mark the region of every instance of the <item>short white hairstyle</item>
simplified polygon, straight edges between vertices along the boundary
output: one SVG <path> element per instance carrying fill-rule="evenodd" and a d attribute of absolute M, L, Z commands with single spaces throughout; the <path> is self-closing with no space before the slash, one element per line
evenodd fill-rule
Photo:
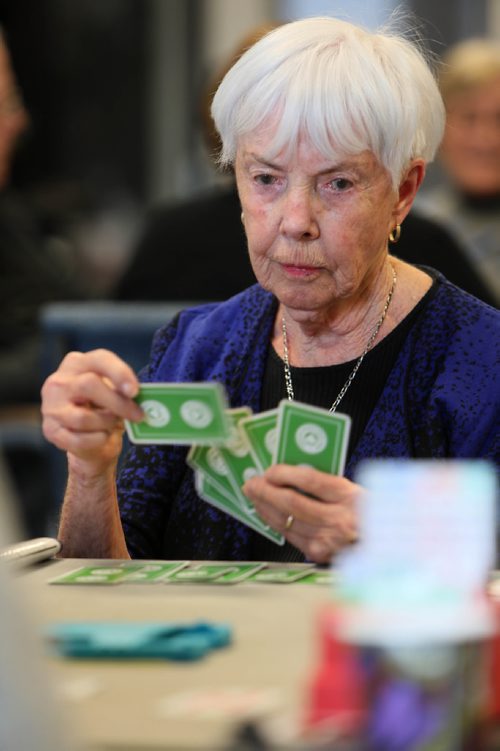
<path fill-rule="evenodd" d="M 353 24 L 331 17 L 312 17 L 285 24 L 267 34 L 245 52 L 224 77 L 213 99 L 212 115 L 223 144 L 219 162 L 224 167 L 234 163 L 239 138 L 268 123 L 278 121 L 273 140 L 273 156 L 285 149 L 294 150 L 303 134 L 328 159 L 354 155 L 369 150 L 389 172 L 396 187 L 407 164 L 415 157 L 432 162 L 443 135 L 445 118 L 444 106 L 432 69 L 417 45 L 400 35 L 389 32 L 373 33 Z"/>

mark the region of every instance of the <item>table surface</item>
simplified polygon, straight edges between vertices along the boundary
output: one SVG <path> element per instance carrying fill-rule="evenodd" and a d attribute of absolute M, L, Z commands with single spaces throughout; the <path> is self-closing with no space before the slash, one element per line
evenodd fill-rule
<path fill-rule="evenodd" d="M 60 559 L 19 573 L 41 626 L 72 621 L 149 621 L 190 623 L 201 620 L 230 624 L 234 643 L 195 662 L 83 660 L 49 657 L 49 670 L 77 733 L 81 734 L 86 748 L 96 751 L 147 751 L 151 749 L 212 749 L 219 751 L 228 748 L 242 717 L 249 706 L 269 721 L 293 725 L 303 716 L 307 702 L 307 684 L 317 658 L 316 630 L 318 615 L 332 597 L 328 585 L 243 582 L 235 585 L 125 583 L 114 586 L 57 586 L 50 584 L 51 580 L 84 565 L 103 565 L 104 560 Z M 202 702 L 211 705 L 207 716 L 199 707 Z M 217 710 L 212 704 L 218 695 L 220 700 Z"/>

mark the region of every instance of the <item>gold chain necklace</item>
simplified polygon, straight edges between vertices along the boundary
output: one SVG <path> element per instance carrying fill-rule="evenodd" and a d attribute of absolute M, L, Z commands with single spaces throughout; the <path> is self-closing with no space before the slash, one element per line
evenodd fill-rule
<path fill-rule="evenodd" d="M 329 409 L 330 412 L 334 412 L 350 386 L 356 375 L 358 370 L 366 355 L 373 345 L 375 340 L 384 321 L 394 293 L 397 278 L 395 270 L 391 263 L 392 277 L 392 284 L 386 299 L 382 313 L 375 326 L 369 338 L 364 350 L 356 362 L 353 369 L 345 382 L 336 398 Z M 287 330 L 284 316 L 282 316 L 283 357 L 284 363 L 284 372 L 287 395 L 289 400 L 295 400 L 289 358 Z"/>

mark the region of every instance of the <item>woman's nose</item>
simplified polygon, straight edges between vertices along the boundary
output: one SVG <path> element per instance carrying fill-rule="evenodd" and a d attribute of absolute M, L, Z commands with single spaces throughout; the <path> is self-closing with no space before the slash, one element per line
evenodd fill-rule
<path fill-rule="evenodd" d="M 295 240 L 308 241 L 316 239 L 319 235 L 318 213 L 317 200 L 315 196 L 307 190 L 301 189 L 299 190 L 292 190 L 283 197 L 281 226 L 280 227 L 282 233 L 287 236 Z"/>

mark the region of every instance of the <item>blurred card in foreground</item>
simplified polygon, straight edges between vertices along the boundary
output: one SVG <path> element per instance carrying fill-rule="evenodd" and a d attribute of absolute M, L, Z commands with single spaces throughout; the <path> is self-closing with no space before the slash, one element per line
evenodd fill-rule
<path fill-rule="evenodd" d="M 383 629 L 383 638 L 391 640 L 434 638 L 458 639 L 480 635 L 489 628 L 488 608 L 482 606 L 490 573 L 495 564 L 496 518 L 496 473 L 493 466 L 482 460 L 371 460 L 360 466 L 356 479 L 364 490 L 359 503 L 359 543 L 338 556 L 337 565 L 340 601 L 354 605 L 352 625 L 365 631 Z M 363 624 L 354 611 L 357 606 L 363 610 Z"/>

